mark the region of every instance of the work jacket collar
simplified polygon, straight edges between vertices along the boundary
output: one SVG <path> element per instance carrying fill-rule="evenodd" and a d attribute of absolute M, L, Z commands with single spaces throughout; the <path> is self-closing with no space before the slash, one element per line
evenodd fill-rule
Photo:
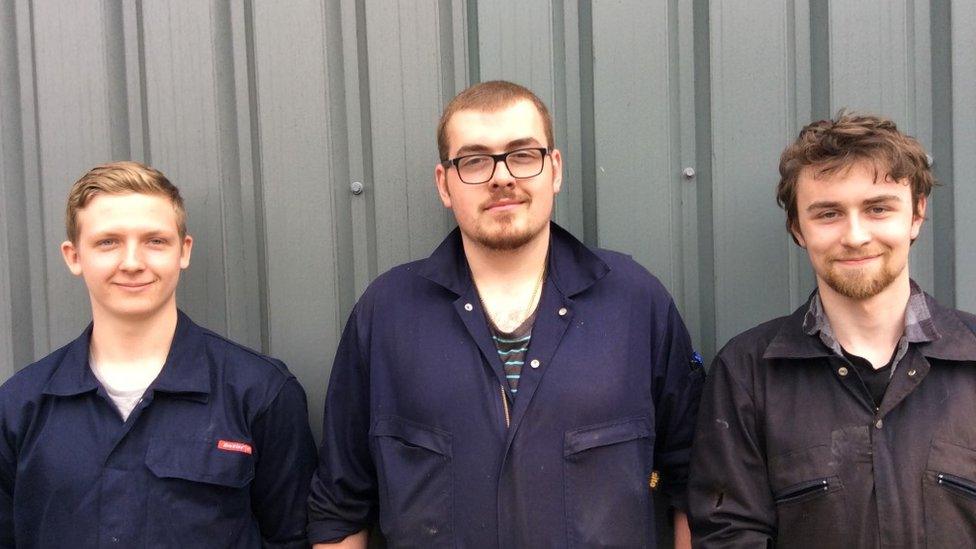
<path fill-rule="evenodd" d="M 204 359 L 205 349 L 202 330 L 191 321 L 182 311 L 178 311 L 178 320 L 172 344 L 165 363 L 159 375 L 150 386 L 150 390 L 184 395 L 189 399 L 206 401 L 211 389 L 209 367 Z M 59 396 L 71 396 L 97 390 L 99 385 L 89 366 L 90 342 L 93 325 L 91 323 L 77 339 L 70 343 L 59 364 L 45 386 L 44 393 Z"/>
<path fill-rule="evenodd" d="M 548 264 L 548 273 L 550 279 L 564 296 L 571 297 L 584 291 L 610 271 L 609 266 L 582 243 L 555 223 L 550 221 L 550 242 Z M 460 230 L 456 227 L 426 260 L 422 262 L 418 272 L 422 276 L 444 287 L 457 295 L 465 295 L 470 289 L 473 283 L 463 247 Z"/>
<path fill-rule="evenodd" d="M 955 311 L 942 306 L 928 294 L 922 292 L 930 317 L 926 329 L 929 341 L 910 342 L 924 357 L 957 361 L 976 361 L 976 335 L 960 318 Z M 832 356 L 834 352 L 823 342 L 817 333 L 811 334 L 805 330 L 805 321 L 816 294 L 812 294 L 810 299 L 790 315 L 783 323 L 763 354 L 764 359 L 800 359 Z M 806 327 L 809 330 L 809 321 Z"/>

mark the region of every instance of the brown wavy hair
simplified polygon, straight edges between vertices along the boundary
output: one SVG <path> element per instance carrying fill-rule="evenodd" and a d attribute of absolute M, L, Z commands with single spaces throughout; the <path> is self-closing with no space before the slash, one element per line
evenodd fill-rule
<path fill-rule="evenodd" d="M 780 178 L 776 195 L 777 203 L 786 210 L 786 226 L 796 242 L 795 232 L 798 228 L 797 195 L 797 182 L 803 170 L 810 170 L 816 179 L 842 172 L 857 164 L 868 163 L 874 167 L 876 179 L 880 176 L 883 180 L 906 181 L 911 187 L 914 214 L 918 217 L 921 198 L 929 196 L 936 182 L 930 168 L 928 157 L 923 147 L 916 139 L 899 131 L 893 121 L 884 117 L 841 110 L 833 119 L 816 121 L 804 127 L 796 140 L 783 151 L 779 165 Z"/>

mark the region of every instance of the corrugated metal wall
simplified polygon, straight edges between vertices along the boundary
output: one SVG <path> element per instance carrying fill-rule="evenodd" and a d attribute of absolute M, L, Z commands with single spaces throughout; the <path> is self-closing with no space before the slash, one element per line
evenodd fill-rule
<path fill-rule="evenodd" d="M 313 423 L 317 427 L 334 348 L 346 315 L 369 280 L 392 265 L 426 255 L 454 224 L 436 198 L 431 172 L 436 159 L 434 128 L 443 104 L 469 83 L 502 77 L 531 86 L 551 105 L 567 169 L 556 220 L 589 243 L 630 252 L 672 290 L 699 346 L 709 355 L 734 333 L 796 307 L 814 285 L 805 257 L 791 242 L 773 198 L 778 154 L 804 123 L 845 106 L 888 114 L 930 148 L 940 180 L 924 234 L 914 248 L 911 268 L 921 284 L 948 303 L 976 310 L 976 218 L 968 214 L 976 201 L 976 5 L 970 0 L 618 0 L 289 0 L 4 0 L 0 2 L 0 380 L 77 335 L 89 319 L 83 283 L 69 275 L 59 256 L 64 195 L 73 181 L 94 164 L 126 157 L 145 161 L 164 171 L 186 194 L 196 253 L 180 287 L 180 304 L 201 323 L 286 360 L 310 394 Z M 351 193 L 351 183 L 362 182 L 364 193 Z"/>

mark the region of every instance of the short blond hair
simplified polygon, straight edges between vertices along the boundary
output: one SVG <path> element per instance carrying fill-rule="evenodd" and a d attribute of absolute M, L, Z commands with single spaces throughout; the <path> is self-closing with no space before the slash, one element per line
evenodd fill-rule
<path fill-rule="evenodd" d="M 178 189 L 158 170 L 135 161 L 119 161 L 96 166 L 90 170 L 74 183 L 68 194 L 65 219 L 67 237 L 71 242 L 76 243 L 80 232 L 77 217 L 79 210 L 84 209 L 97 194 L 137 194 L 158 195 L 169 199 L 174 208 L 179 235 L 181 240 L 186 236 L 186 214 L 182 198 Z"/>

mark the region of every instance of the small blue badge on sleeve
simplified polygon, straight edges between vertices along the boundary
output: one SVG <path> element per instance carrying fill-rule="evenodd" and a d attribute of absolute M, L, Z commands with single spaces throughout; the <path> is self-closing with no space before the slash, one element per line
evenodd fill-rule
<path fill-rule="evenodd" d="M 690 360 L 690 366 L 693 371 L 703 368 L 703 358 L 697 351 L 693 351 L 692 356 Z"/>

